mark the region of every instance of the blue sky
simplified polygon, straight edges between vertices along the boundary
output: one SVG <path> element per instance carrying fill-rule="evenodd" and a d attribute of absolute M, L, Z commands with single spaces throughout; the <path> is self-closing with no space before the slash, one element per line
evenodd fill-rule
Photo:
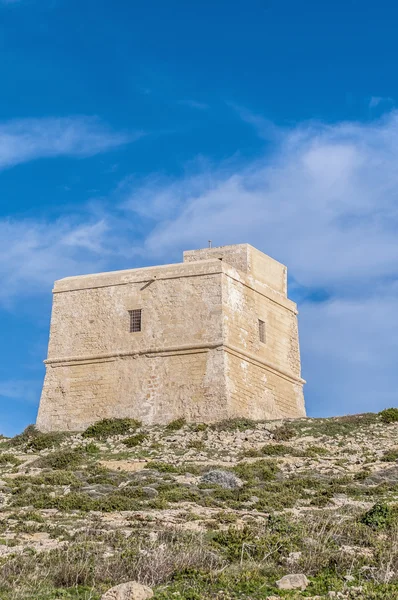
<path fill-rule="evenodd" d="M 398 141 L 397 4 L 392 1 L 340 0 L 333 2 L 281 0 L 203 0 L 199 2 L 152 0 L 137 2 L 117 0 L 0 0 L 0 432 L 13 435 L 35 419 L 43 379 L 50 318 L 52 281 L 73 274 L 180 261 L 182 250 L 205 246 L 210 237 L 216 245 L 249 242 L 289 266 L 291 297 L 299 303 L 303 369 L 308 414 L 315 416 L 374 411 L 397 404 L 398 304 Z"/>

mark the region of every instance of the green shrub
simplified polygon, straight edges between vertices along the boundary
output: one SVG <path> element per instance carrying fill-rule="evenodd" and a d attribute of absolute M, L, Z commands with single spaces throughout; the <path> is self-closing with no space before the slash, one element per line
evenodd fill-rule
<path fill-rule="evenodd" d="M 249 483 L 255 483 L 256 480 L 261 481 L 267 481 L 273 479 L 278 470 L 276 464 L 272 461 L 261 460 L 251 463 L 241 463 L 233 467 L 233 471 L 241 478 Z"/>
<path fill-rule="evenodd" d="M 172 421 L 166 426 L 165 430 L 168 431 L 173 431 L 180 430 L 185 424 L 186 426 L 186 422 L 185 418 L 180 418 Z"/>
<path fill-rule="evenodd" d="M 199 491 L 193 488 L 182 486 L 176 486 L 162 493 L 162 498 L 169 502 L 194 502 L 200 499 L 201 495 Z"/>
<path fill-rule="evenodd" d="M 256 422 L 250 419 L 244 418 L 233 418 L 231 419 L 227 419 L 214 424 L 210 425 L 211 429 L 222 431 L 236 431 L 234 430 L 244 431 L 250 429 L 256 429 Z"/>
<path fill-rule="evenodd" d="M 152 461 L 147 463 L 145 468 L 155 470 L 162 473 L 178 473 L 179 469 L 173 465 L 171 464 L 156 461 Z"/>
<path fill-rule="evenodd" d="M 282 444 L 268 444 L 264 446 L 263 446 L 261 450 L 262 454 L 268 456 L 282 456 L 291 453 L 291 449 L 288 447 Z"/>
<path fill-rule="evenodd" d="M 19 446 L 23 445 L 27 443 L 40 434 L 39 430 L 37 429 L 35 425 L 31 424 L 32 425 L 27 426 L 24 431 L 13 438 L 8 443 L 12 446 Z"/>
<path fill-rule="evenodd" d="M 242 528 L 231 526 L 226 530 L 219 531 L 214 534 L 212 541 L 215 546 L 221 549 L 231 561 L 254 560 L 259 561 L 263 561 L 265 557 L 271 555 L 276 556 L 285 554 L 297 548 L 297 544 L 300 543 L 302 533 L 300 527 L 290 523 L 283 517 L 270 517 L 268 524 L 256 525 L 246 525 Z"/>
<path fill-rule="evenodd" d="M 133 436 L 129 437 L 124 440 L 123 439 L 123 444 L 130 448 L 138 446 L 146 439 L 147 439 L 147 435 L 143 433 L 141 433 Z"/>
<path fill-rule="evenodd" d="M 315 496 L 311 499 L 310 504 L 311 506 L 324 507 L 328 504 L 333 496 L 333 490 L 331 489 L 324 489 L 318 491 Z"/>
<path fill-rule="evenodd" d="M 199 451 L 202 451 L 206 449 L 205 443 L 201 440 L 192 440 L 188 443 L 187 447 L 191 449 L 195 449 Z"/>
<path fill-rule="evenodd" d="M 16 466 L 20 464 L 21 464 L 21 462 L 17 457 L 12 454 L 6 453 L 2 454 L 0 454 L 0 466 L 7 465 L 12 465 Z"/>
<path fill-rule="evenodd" d="M 302 420 L 298 420 L 290 425 L 299 434 L 308 436 L 321 437 L 325 436 L 329 437 L 333 437 L 351 435 L 360 429 L 375 424 L 379 423 L 379 415 L 372 413 L 362 413 L 364 414 L 347 415 L 339 417 L 327 418 L 319 418 Z"/>
<path fill-rule="evenodd" d="M 33 438 L 27 443 L 26 448 L 28 450 L 32 450 L 38 452 L 45 449 L 53 448 L 60 445 L 63 440 L 65 435 L 61 433 L 40 433 L 39 435 Z"/>
<path fill-rule="evenodd" d="M 116 493 L 109 496 L 96 500 L 93 509 L 103 512 L 127 511 L 138 510 L 142 507 L 137 499 L 128 497 L 128 496 L 118 493 Z"/>
<path fill-rule="evenodd" d="M 207 430 L 209 426 L 205 423 L 196 423 L 191 425 L 190 427 L 192 431 L 197 432 L 202 432 Z"/>
<path fill-rule="evenodd" d="M 96 502 L 86 494 L 77 492 L 71 492 L 65 495 L 56 497 L 49 500 L 49 507 L 64 511 L 79 510 L 85 512 L 96 509 Z"/>
<path fill-rule="evenodd" d="M 354 476 L 354 481 L 363 481 L 367 479 L 371 474 L 371 470 L 367 468 L 364 468 L 357 472 Z"/>
<path fill-rule="evenodd" d="M 83 462 L 84 458 L 84 454 L 81 447 L 73 450 L 59 450 L 39 459 L 36 463 L 40 468 L 49 468 L 58 470 L 62 470 L 74 468 Z"/>
<path fill-rule="evenodd" d="M 93 424 L 88 427 L 83 434 L 83 437 L 91 437 L 99 439 L 105 439 L 112 436 L 125 434 L 132 430 L 136 430 L 141 426 L 141 422 L 133 419 L 125 418 L 120 419 L 104 419 Z"/>
<path fill-rule="evenodd" d="M 28 481 L 32 484 L 38 485 L 61 486 L 74 486 L 74 487 L 82 485 L 80 480 L 76 476 L 73 472 L 66 470 L 56 470 L 53 472 L 44 472 L 39 475 L 35 477 L 30 477 Z"/>
<path fill-rule="evenodd" d="M 305 456 L 310 458 L 318 456 L 323 456 L 328 454 L 329 453 L 327 449 L 327 448 L 322 447 L 318 446 L 308 446 L 304 453 Z"/>
<path fill-rule="evenodd" d="M 263 454 L 261 450 L 254 448 L 250 448 L 248 449 L 243 451 L 241 455 L 241 457 L 246 458 L 255 458 L 263 456 Z"/>
<path fill-rule="evenodd" d="M 273 436 L 276 442 L 277 441 L 288 441 L 294 437 L 295 437 L 296 433 L 295 429 L 288 423 L 284 423 L 284 424 L 277 428 L 273 431 Z"/>
<path fill-rule="evenodd" d="M 394 462 L 398 460 L 398 448 L 397 448 L 386 451 L 385 453 L 384 453 L 381 460 L 384 462 Z"/>
<path fill-rule="evenodd" d="M 384 503 L 376 503 L 373 507 L 364 513 L 360 519 L 361 523 L 362 523 L 374 529 L 383 529 L 392 525 L 397 517 L 397 512 L 396 508 L 391 506 Z"/>
<path fill-rule="evenodd" d="M 230 526 L 226 531 L 224 530 L 216 532 L 213 537 L 213 544 L 224 552 L 229 559 L 233 561 L 241 559 L 244 549 L 250 549 L 251 558 L 258 558 L 258 555 L 256 541 L 256 536 L 250 527 L 246 526 L 242 529 L 239 529 L 234 526 Z"/>
<path fill-rule="evenodd" d="M 382 422 L 387 423 L 389 423 L 398 422 L 398 408 L 387 408 L 389 409 L 385 409 L 379 413 L 380 419 L 381 417 Z"/>
<path fill-rule="evenodd" d="M 98 445 L 93 442 L 89 442 L 82 447 L 85 453 L 89 455 L 98 455 L 101 451 Z"/>

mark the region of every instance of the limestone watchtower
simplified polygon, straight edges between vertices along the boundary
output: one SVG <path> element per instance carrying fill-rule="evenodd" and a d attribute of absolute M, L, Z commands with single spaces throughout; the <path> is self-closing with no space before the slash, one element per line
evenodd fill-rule
<path fill-rule="evenodd" d="M 287 298 L 287 271 L 286 267 L 247 244 L 184 252 L 184 263 L 65 278 L 55 283 L 46 375 L 36 424 L 41 431 L 64 430 L 82 430 L 95 421 L 105 418 L 132 417 L 149 424 L 167 422 L 183 416 L 189 421 L 210 422 L 238 416 L 259 419 L 305 416 L 303 384 L 301 377 L 296 305 Z"/>

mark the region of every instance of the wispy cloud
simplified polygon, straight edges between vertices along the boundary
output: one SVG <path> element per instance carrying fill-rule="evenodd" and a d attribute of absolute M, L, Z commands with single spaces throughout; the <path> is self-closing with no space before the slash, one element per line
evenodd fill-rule
<path fill-rule="evenodd" d="M 62 275 L 87 272 L 101 268 L 101 264 L 106 264 L 106 258 L 108 253 L 106 236 L 107 226 L 103 220 L 91 220 L 85 223 L 79 224 L 70 219 L 61 219 L 55 222 L 41 222 L 29 220 L 14 220 L 8 219 L 0 221 L 0 255 L 8 258 L 0 262 L 0 278 L 3 282 L 0 292 L 0 303 L 7 304 L 20 293 L 25 285 L 29 295 L 48 291 L 52 281 Z"/>
<path fill-rule="evenodd" d="M 0 123 L 0 169 L 14 166 L 21 163 L 40 158 L 64 156 L 86 157 L 110 150 L 140 137 L 142 133 L 127 134 L 114 132 L 97 118 L 80 116 L 81 117 L 29 119 L 21 119 Z"/>
<path fill-rule="evenodd" d="M 252 126 L 259 137 L 268 141 L 278 142 L 282 131 L 270 120 L 246 108 L 234 103 L 228 103 L 228 106 L 233 109 L 244 122 Z"/>
<path fill-rule="evenodd" d="M 206 110 L 209 108 L 208 104 L 190 99 L 187 99 L 179 101 L 179 104 L 184 105 L 193 109 L 199 110 L 201 111 Z"/>
<path fill-rule="evenodd" d="M 374 96 L 370 97 L 369 102 L 368 104 L 370 109 L 372 109 L 380 106 L 383 105 L 391 107 L 394 103 L 394 99 L 390 97 L 385 97 Z"/>

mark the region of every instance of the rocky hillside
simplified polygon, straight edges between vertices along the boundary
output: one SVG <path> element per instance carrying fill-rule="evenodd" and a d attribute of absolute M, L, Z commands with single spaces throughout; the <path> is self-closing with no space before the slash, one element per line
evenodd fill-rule
<path fill-rule="evenodd" d="M 329 419 L 307 419 L 279 422 L 228 421 L 209 426 L 203 424 L 187 425 L 181 419 L 163 427 L 146 428 L 132 420 L 102 421 L 81 434 L 41 434 L 31 426 L 14 439 L 0 439 L 0 599 L 5 600 L 99 600 L 109 588 L 131 580 L 152 588 L 154 599 L 214 599 L 341 598 L 398 599 L 398 409 L 390 409 L 377 415 L 369 414 Z M 148 592 L 136 585 L 127 593 L 110 592 L 104 598 L 146 598 Z"/>

